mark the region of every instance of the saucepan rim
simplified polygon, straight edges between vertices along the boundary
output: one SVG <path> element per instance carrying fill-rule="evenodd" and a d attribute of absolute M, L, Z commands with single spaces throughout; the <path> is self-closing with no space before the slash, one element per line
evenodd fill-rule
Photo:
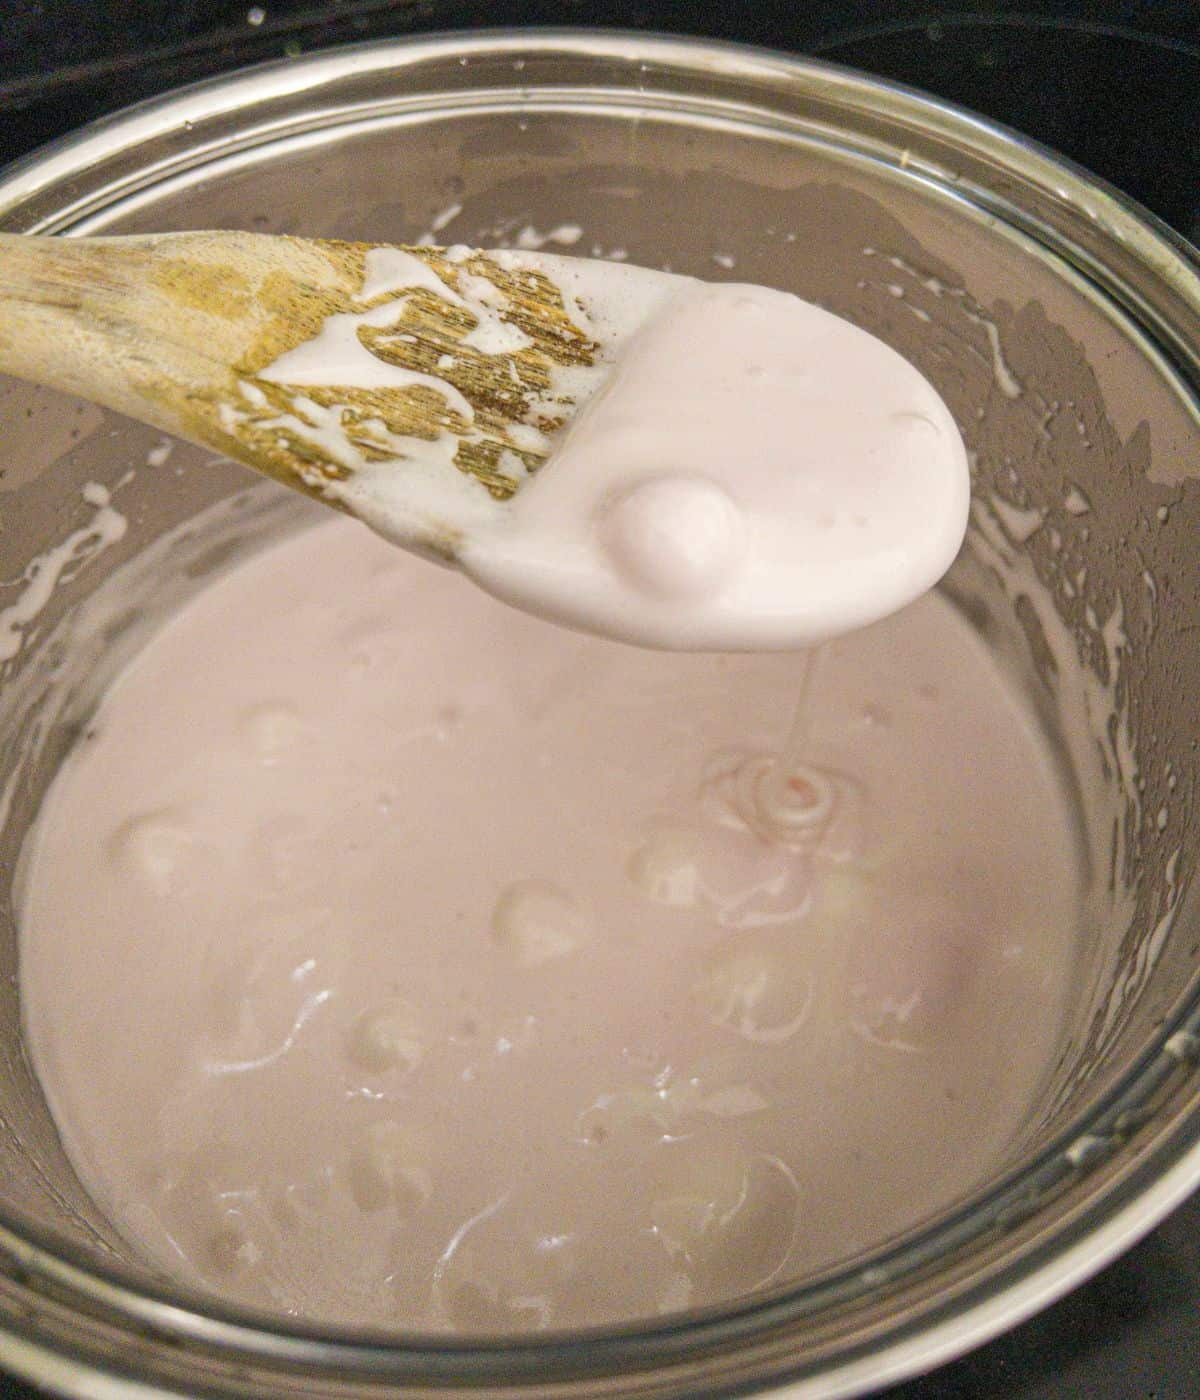
<path fill-rule="evenodd" d="M 158 1339 L 204 1356 L 224 1352 L 261 1366 L 300 1367 L 328 1384 L 389 1380 L 414 1385 L 564 1385 L 563 1393 L 638 1393 L 603 1388 L 626 1373 L 662 1385 L 672 1366 L 715 1355 L 711 1379 L 719 1394 L 767 1383 L 794 1397 L 851 1395 L 947 1360 L 1014 1324 L 1092 1274 L 1156 1225 L 1200 1180 L 1200 989 L 1193 983 L 1189 1001 L 1099 1102 L 1037 1155 L 901 1240 L 773 1295 L 656 1322 L 524 1338 L 464 1340 L 300 1325 L 143 1280 L 117 1263 L 79 1263 L 64 1239 L 0 1206 L 0 1363 L 37 1382 L 70 1391 L 119 1395 L 174 1393 L 169 1379 L 159 1385 L 146 1355 Z M 277 104 L 311 98 L 310 131 L 380 113 L 379 97 L 337 107 L 338 86 L 395 72 L 416 80 L 454 60 L 467 71 L 483 62 L 561 58 L 594 71 L 596 92 L 617 102 L 668 100 L 677 75 L 711 82 L 711 95 L 691 93 L 691 102 L 748 122 L 779 117 L 771 96 L 796 95 L 889 119 L 931 146 L 893 162 L 1043 245 L 1152 330 L 1155 346 L 1194 397 L 1200 397 L 1200 346 L 1169 312 L 1179 306 L 1200 325 L 1200 258 L 1185 240 L 1120 192 L 1024 136 L 920 92 L 823 62 L 717 41 L 611 30 L 479 30 L 373 41 L 249 68 L 179 89 L 114 114 L 23 158 L 0 173 L 0 228 L 76 233 L 134 192 L 219 159 L 235 140 L 265 147 L 300 129 L 300 112 L 278 113 Z M 885 1286 L 912 1290 L 893 1316 L 871 1320 L 862 1334 L 832 1355 L 804 1354 L 805 1325 L 834 1316 Z M 39 1326 L 40 1310 L 51 1298 L 143 1343 L 124 1361 L 80 1328 L 69 1344 Z M 1117 244 L 1143 268 L 1159 301 L 1110 273 L 1096 242 Z M 540 78 L 524 65 L 499 92 L 535 102 Z M 970 154 L 976 179 L 939 168 L 931 152 L 947 148 Z M 136 160 L 171 138 L 157 165 Z M 459 89 L 426 89 L 452 106 Z M 944 1264 L 942 1287 L 929 1287 L 930 1273 Z M 1036 190 L 1038 208 L 1019 198 Z"/>

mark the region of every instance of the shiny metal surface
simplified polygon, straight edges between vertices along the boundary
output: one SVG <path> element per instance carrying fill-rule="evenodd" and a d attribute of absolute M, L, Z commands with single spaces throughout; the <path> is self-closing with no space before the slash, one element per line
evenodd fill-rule
<path fill-rule="evenodd" d="M 157 435 L 21 385 L 0 386 L 6 453 L 0 466 L 0 611 L 20 592 L 26 565 L 80 522 L 82 482 L 116 484 L 131 533 L 60 588 L 0 685 L 0 1118 L 0 1359 L 14 1371 L 75 1394 L 411 1394 L 665 1395 L 775 1388 L 794 1396 L 850 1395 L 928 1366 L 996 1333 L 1088 1275 L 1158 1221 L 1200 1178 L 1198 921 L 1191 887 L 1200 573 L 1191 544 L 1200 525 L 1200 269 L 1186 245 L 1118 195 L 1017 138 L 935 103 L 847 72 L 753 51 L 685 41 L 548 32 L 435 39 L 338 51 L 213 82 L 115 118 L 11 169 L 0 182 L 0 227 L 14 231 L 120 232 L 216 225 L 415 240 L 449 204 L 463 206 L 446 235 L 483 243 L 568 220 L 585 226 L 584 245 L 715 277 L 714 252 L 736 260 L 737 275 L 814 297 L 895 343 L 934 380 L 962 423 L 976 462 L 977 528 L 949 587 L 1029 682 L 1080 791 L 1094 880 L 1078 1015 L 1005 1173 L 913 1235 L 736 1310 L 618 1332 L 494 1346 L 306 1331 L 176 1292 L 135 1261 L 79 1192 L 20 1053 L 10 879 L 39 795 L 86 715 L 87 686 L 69 666 L 69 611 L 119 565 L 183 520 L 242 493 L 241 473 L 181 450 L 168 489 L 141 465 Z M 147 611 L 180 597 L 213 562 L 207 534 L 163 569 Z M 267 525 L 273 502 L 255 494 L 232 534 L 248 541 Z M 1096 712 L 1068 724 L 1067 690 Z"/>

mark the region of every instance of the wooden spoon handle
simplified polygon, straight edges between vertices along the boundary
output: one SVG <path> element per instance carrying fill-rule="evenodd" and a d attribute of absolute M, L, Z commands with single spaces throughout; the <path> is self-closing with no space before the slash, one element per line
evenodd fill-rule
<path fill-rule="evenodd" d="M 312 296 L 350 294 L 352 270 L 323 254 L 318 244 L 240 234 L 186 233 L 143 237 L 78 239 L 0 234 L 0 371 L 84 397 L 262 468 L 221 425 L 212 407 L 233 389 L 236 369 L 269 332 L 273 315 L 269 293 L 272 276 L 279 280 L 278 244 L 288 243 L 286 286 L 302 297 L 306 279 Z"/>

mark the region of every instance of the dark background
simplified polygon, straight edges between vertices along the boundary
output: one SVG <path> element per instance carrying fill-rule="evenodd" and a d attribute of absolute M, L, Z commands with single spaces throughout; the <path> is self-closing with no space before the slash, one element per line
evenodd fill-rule
<path fill-rule="evenodd" d="M 1129 192 L 1187 237 L 1200 244 L 1200 0 L 1045 0 L 1029 3 L 924 4 L 917 0 L 633 0 L 325 0 L 0 0 L 0 164 L 92 118 L 174 86 L 243 65 L 370 37 L 509 24 L 598 25 L 710 35 L 810 54 L 921 87 L 1035 136 Z M 959 1362 L 888 1392 L 888 1400 L 1059 1400 L 1192 1400 L 1200 1395 L 1200 1198 L 1194 1198 L 1123 1259 L 1050 1310 Z M 33 1393 L 0 1375 L 0 1393 L 17 1399 Z"/>

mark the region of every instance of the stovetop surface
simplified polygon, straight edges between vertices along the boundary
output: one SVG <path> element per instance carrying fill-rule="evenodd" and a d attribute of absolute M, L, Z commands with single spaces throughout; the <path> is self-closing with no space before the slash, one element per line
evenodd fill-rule
<path fill-rule="evenodd" d="M 905 0 L 760 0 L 753 5 L 706 0 L 258 0 L 0 0 L 0 165 L 84 122 L 170 88 L 244 65 L 365 38 L 509 24 L 595 25 L 696 34 L 761 44 L 827 59 L 919 87 L 1009 125 L 1054 147 L 1134 196 L 1186 237 L 1200 241 L 1200 0 L 1034 0 L 951 5 Z M 1200 1200 L 1197 1195 L 1099 1277 L 1023 1325 L 959 1361 L 887 1391 L 888 1400 L 1191 1400 L 1200 1395 Z M 23 1400 L 36 1392 L 0 1374 L 0 1394 Z"/>

